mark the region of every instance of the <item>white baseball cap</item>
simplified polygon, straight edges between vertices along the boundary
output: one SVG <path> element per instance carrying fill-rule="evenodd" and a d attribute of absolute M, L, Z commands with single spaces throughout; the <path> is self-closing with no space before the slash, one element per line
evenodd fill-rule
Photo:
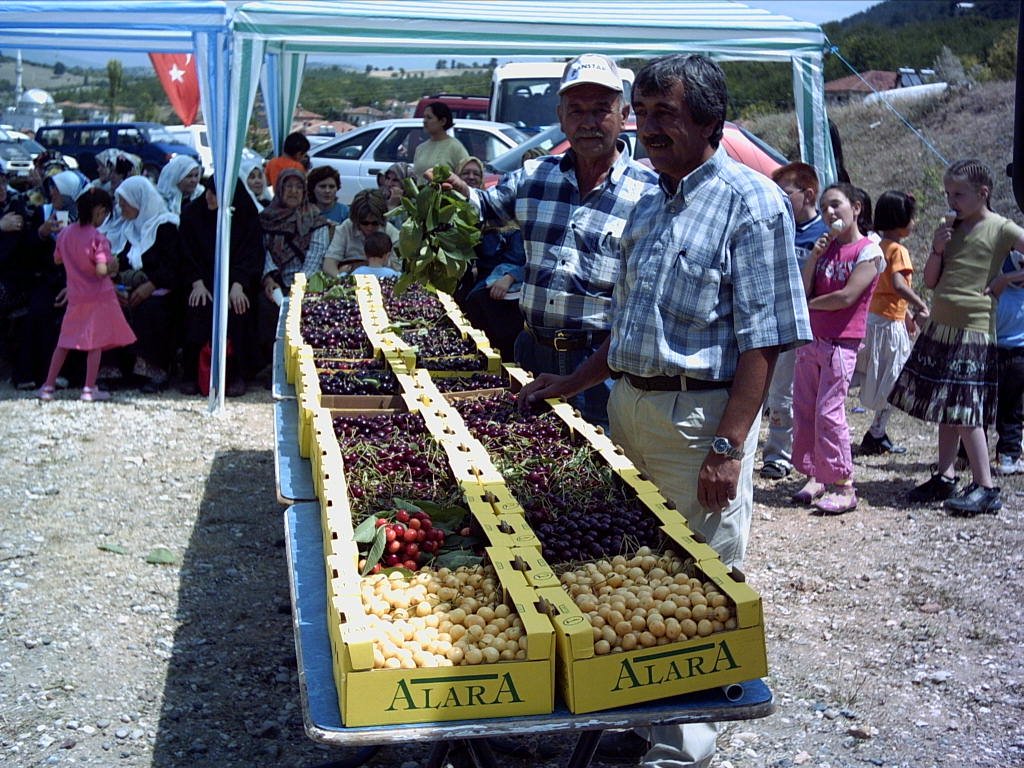
<path fill-rule="evenodd" d="M 568 62 L 564 70 L 559 89 L 559 94 L 575 86 L 589 83 L 599 85 L 617 92 L 623 92 L 622 79 L 617 66 L 611 58 L 601 54 L 589 53 L 580 55 Z"/>

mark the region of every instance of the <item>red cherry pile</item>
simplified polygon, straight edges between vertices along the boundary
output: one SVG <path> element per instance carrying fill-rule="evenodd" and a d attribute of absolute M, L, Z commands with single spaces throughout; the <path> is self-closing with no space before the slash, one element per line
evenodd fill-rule
<path fill-rule="evenodd" d="M 429 515 L 422 511 L 411 512 L 404 510 L 396 510 L 392 516 L 380 517 L 376 523 L 377 527 L 386 527 L 386 545 L 380 562 L 375 567 L 374 573 L 379 571 L 379 566 L 388 567 L 395 567 L 399 566 L 414 570 L 427 561 L 439 550 L 445 540 L 445 532 L 440 528 L 435 528 Z"/>

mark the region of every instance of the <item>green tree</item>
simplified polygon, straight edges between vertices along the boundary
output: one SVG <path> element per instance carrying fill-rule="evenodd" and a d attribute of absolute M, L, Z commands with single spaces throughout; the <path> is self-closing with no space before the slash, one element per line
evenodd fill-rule
<path fill-rule="evenodd" d="M 58 61 L 55 65 L 53 71 L 53 76 L 60 76 L 64 75 L 66 71 L 66 67 L 63 62 Z"/>
<path fill-rule="evenodd" d="M 1011 27 L 1005 30 L 994 42 L 988 54 L 988 66 L 993 78 L 999 80 L 1013 80 L 1016 74 L 1017 30 Z"/>
<path fill-rule="evenodd" d="M 108 60 L 107 66 L 109 111 L 109 119 L 112 121 L 116 120 L 116 110 L 117 100 L 123 88 L 124 83 L 123 74 L 123 68 L 121 63 L 118 59 Z"/>

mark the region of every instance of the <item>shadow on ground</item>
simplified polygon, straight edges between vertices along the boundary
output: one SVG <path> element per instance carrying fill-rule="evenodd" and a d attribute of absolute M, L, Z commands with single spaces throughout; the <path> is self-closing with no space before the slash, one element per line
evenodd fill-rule
<path fill-rule="evenodd" d="M 220 452 L 214 459 L 197 520 L 182 563 L 175 639 L 168 670 L 152 765 L 161 768 L 284 766 L 300 768 L 319 767 L 345 757 L 341 750 L 325 751 L 305 737 L 301 715 L 284 548 L 283 508 L 275 502 L 273 454 L 269 451 Z"/>

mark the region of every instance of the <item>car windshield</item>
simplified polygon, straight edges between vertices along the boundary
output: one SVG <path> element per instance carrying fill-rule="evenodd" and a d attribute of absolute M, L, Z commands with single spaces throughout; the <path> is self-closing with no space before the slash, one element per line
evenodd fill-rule
<path fill-rule="evenodd" d="M 524 141 L 517 146 L 495 157 L 488 165 L 489 169 L 496 173 L 503 174 L 519 168 L 522 164 L 522 157 L 529 150 L 536 149 L 545 154 L 550 153 L 551 149 L 565 140 L 565 135 L 560 126 L 553 125 Z"/>
<path fill-rule="evenodd" d="M 31 158 L 25 149 L 19 144 L 13 141 L 0 141 L 0 157 L 9 160 L 30 160 Z"/>
<path fill-rule="evenodd" d="M 529 140 L 529 135 L 514 126 L 500 128 L 502 134 L 514 141 L 517 145 Z"/>

